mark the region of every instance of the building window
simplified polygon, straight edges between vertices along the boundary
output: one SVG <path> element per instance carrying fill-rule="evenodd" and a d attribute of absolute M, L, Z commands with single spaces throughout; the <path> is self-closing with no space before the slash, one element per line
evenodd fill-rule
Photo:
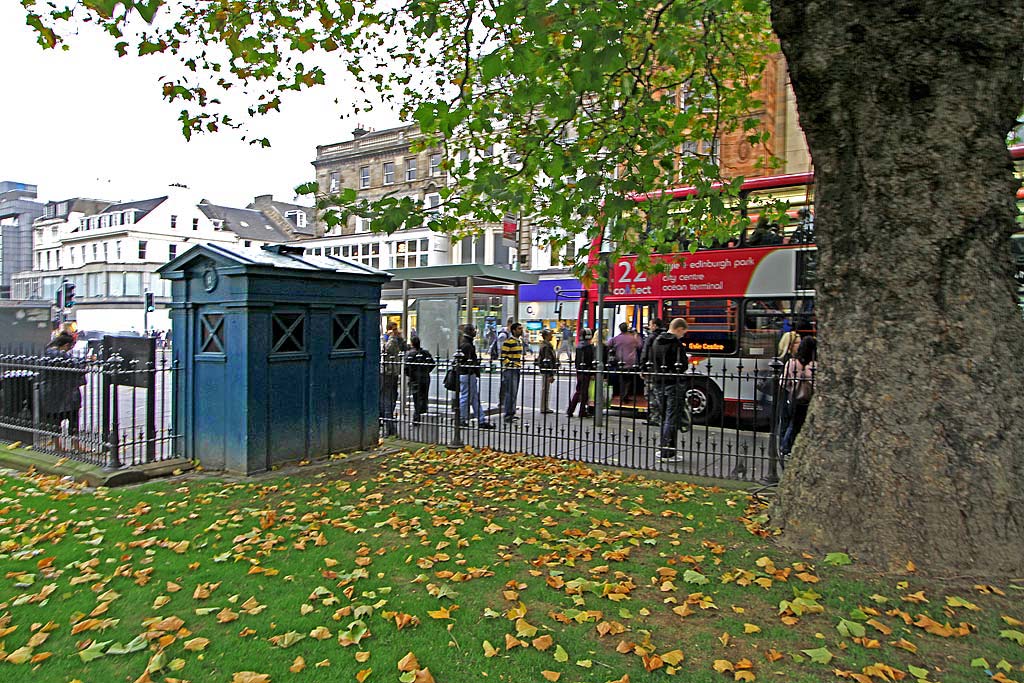
<path fill-rule="evenodd" d="M 145 261 L 146 257 L 147 245 L 147 241 L 140 240 L 138 243 L 138 259 L 141 261 Z"/>
<path fill-rule="evenodd" d="M 459 151 L 459 163 L 467 162 L 469 159 L 469 152 L 466 148 Z"/>
<path fill-rule="evenodd" d="M 94 243 L 93 245 L 92 243 L 92 257 L 93 261 L 97 261 L 99 260 L 98 249 L 98 244 Z"/>
<path fill-rule="evenodd" d="M 338 192 L 340 188 L 340 173 L 337 171 L 331 171 L 329 177 L 329 192 L 334 193 Z"/>
<path fill-rule="evenodd" d="M 494 155 L 494 144 L 488 144 L 483 151 L 482 156 L 486 158 L 493 157 Z"/>
<path fill-rule="evenodd" d="M 441 153 L 434 153 L 430 155 L 429 164 L 429 172 L 431 177 L 440 175 L 441 171 Z"/>
<path fill-rule="evenodd" d="M 171 215 L 170 218 L 170 227 L 171 229 L 175 229 L 177 224 L 177 216 L 175 215 Z"/>
<path fill-rule="evenodd" d="M 117 261 L 120 261 L 122 257 L 121 246 L 121 241 L 119 240 L 115 242 L 115 257 Z"/>
<path fill-rule="evenodd" d="M 433 214 L 439 214 L 441 210 L 441 198 L 439 193 L 431 193 L 426 195 L 425 194 L 424 202 L 427 212 Z"/>
<path fill-rule="evenodd" d="M 46 269 L 49 270 L 51 269 L 51 253 L 47 251 L 46 256 Z"/>
<path fill-rule="evenodd" d="M 115 226 L 121 225 L 122 217 L 120 213 L 115 213 L 110 216 L 110 225 Z"/>
<path fill-rule="evenodd" d="M 197 217 L 192 219 L 192 230 L 194 231 L 198 231 L 199 227 L 199 217 L 198 219 Z"/>
<path fill-rule="evenodd" d="M 383 162 L 383 185 L 389 185 L 394 183 L 394 174 L 395 166 L 394 162 Z"/>
<path fill-rule="evenodd" d="M 305 211 L 299 210 L 293 210 L 286 213 L 286 218 L 292 222 L 297 228 L 304 228 L 307 224 L 307 219 Z"/>
<path fill-rule="evenodd" d="M 103 261 L 108 263 L 109 259 L 109 243 L 104 241 L 103 246 Z"/>
<path fill-rule="evenodd" d="M 416 157 L 406 158 L 405 167 L 405 181 L 413 181 L 417 179 L 417 161 Z"/>
<path fill-rule="evenodd" d="M 54 252 L 55 260 L 55 265 L 57 269 L 61 269 L 61 252 L 58 250 Z"/>
<path fill-rule="evenodd" d="M 133 224 L 135 221 L 134 211 L 127 211 L 123 213 L 123 215 L 125 224 Z"/>
<path fill-rule="evenodd" d="M 102 215 L 99 220 L 99 227 L 104 228 L 109 227 L 110 221 L 110 216 L 106 215 Z"/>
<path fill-rule="evenodd" d="M 394 268 L 407 268 L 423 266 L 427 266 L 429 262 L 429 238 L 423 238 L 418 240 L 405 240 L 392 243 L 392 252 L 393 256 L 392 260 Z"/>
<path fill-rule="evenodd" d="M 371 228 L 371 220 L 368 218 L 357 216 L 355 224 L 355 233 L 362 233 L 369 232 Z"/>
<path fill-rule="evenodd" d="M 252 246 L 252 242 L 249 240 L 245 240 L 244 243 L 244 247 L 246 247 L 247 248 Z"/>
<path fill-rule="evenodd" d="M 362 166 L 359 170 L 359 176 L 360 180 L 359 183 L 360 189 L 366 189 L 370 187 L 370 166 Z"/>
<path fill-rule="evenodd" d="M 177 255 L 177 250 L 178 244 L 170 244 L 169 249 L 168 260 L 173 260 Z"/>

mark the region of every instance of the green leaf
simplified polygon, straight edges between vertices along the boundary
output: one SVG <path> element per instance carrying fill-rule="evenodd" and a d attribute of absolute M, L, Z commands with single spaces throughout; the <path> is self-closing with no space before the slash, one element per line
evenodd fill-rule
<path fill-rule="evenodd" d="M 563 663 L 568 661 L 568 654 L 564 648 L 560 645 L 556 645 L 556 648 L 554 654 L 554 659 L 559 662 Z"/>
<path fill-rule="evenodd" d="M 701 573 L 691 569 L 687 569 L 684 573 L 683 580 L 688 583 L 700 585 L 704 585 L 709 583 L 709 579 Z"/>
<path fill-rule="evenodd" d="M 974 668 L 989 668 L 989 664 L 985 658 L 981 657 L 970 660 L 970 666 Z"/>
<path fill-rule="evenodd" d="M 840 566 L 852 564 L 851 558 L 845 553 L 839 552 L 827 553 L 824 560 L 826 564 L 829 564 L 835 566 Z"/>
<path fill-rule="evenodd" d="M 858 638 L 866 636 L 866 629 L 862 624 L 841 618 L 837 628 L 840 634 L 846 637 Z"/>
<path fill-rule="evenodd" d="M 828 665 L 834 657 L 832 653 L 825 647 L 822 647 L 814 649 L 809 649 L 801 650 L 801 652 L 805 654 L 810 658 L 812 662 L 825 665 Z"/>
<path fill-rule="evenodd" d="M 81 659 L 84 663 L 88 663 L 105 655 L 104 648 L 111 644 L 112 641 L 104 641 L 100 642 L 94 642 L 89 647 L 79 651 L 78 654 Z"/>
<path fill-rule="evenodd" d="M 999 632 L 999 637 L 1015 642 L 1024 648 L 1024 635 L 1021 631 L 1009 629 L 1004 629 Z"/>
<path fill-rule="evenodd" d="M 144 636 L 140 634 L 126 644 L 118 643 L 114 643 L 106 652 L 107 655 L 121 655 L 128 654 L 145 649 L 148 645 L 148 641 Z"/>
<path fill-rule="evenodd" d="M 927 679 L 929 672 L 925 669 L 913 666 L 914 665 L 908 665 L 908 671 L 914 676 L 920 680 Z"/>
<path fill-rule="evenodd" d="M 400 674 L 399 679 L 400 683 L 414 683 L 416 676 L 417 671 L 411 671 Z"/>

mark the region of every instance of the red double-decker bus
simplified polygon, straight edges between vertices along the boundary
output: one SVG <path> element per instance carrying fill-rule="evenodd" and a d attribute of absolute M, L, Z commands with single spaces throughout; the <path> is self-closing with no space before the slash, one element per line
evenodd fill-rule
<path fill-rule="evenodd" d="M 813 172 L 747 179 L 741 186 L 740 211 L 746 211 L 751 225 L 745 233 L 723 247 L 654 255 L 650 261 L 664 264 L 664 272 L 650 272 L 637 266 L 637 256 L 625 256 L 611 263 L 604 303 L 603 326 L 613 336 L 622 322 L 643 333 L 651 317 L 667 322 L 679 316 L 688 322 L 687 343 L 692 360 L 687 375 L 687 397 L 695 423 L 715 424 L 722 416 L 768 418 L 764 398 L 758 394 L 757 382 L 742 379 L 769 374 L 769 361 L 783 352 L 777 346 L 785 331 L 794 330 L 803 335 L 816 333 L 814 294 L 817 249 L 813 241 Z M 788 224 L 758 235 L 755 224 L 761 207 L 781 204 L 789 218 Z M 580 298 L 580 327 L 596 328 L 598 288 L 595 278 Z M 699 194 L 696 187 L 684 187 L 636 197 L 639 209 L 650 197 L 668 195 L 681 201 Z M 626 401 L 613 397 L 613 407 L 643 411 L 647 407 L 641 396 Z M 1024 181 L 1024 144 L 1010 147 L 1010 153 Z M 597 273 L 601 249 L 600 238 L 592 245 L 589 261 L 590 273 Z M 1024 242 L 1024 229 L 1013 237 L 1014 254 Z M 1024 278 L 1019 275 L 1021 304 L 1024 310 Z M 1024 189 L 1016 195 L 1024 207 Z M 1017 269 L 1024 273 L 1024 258 Z"/>

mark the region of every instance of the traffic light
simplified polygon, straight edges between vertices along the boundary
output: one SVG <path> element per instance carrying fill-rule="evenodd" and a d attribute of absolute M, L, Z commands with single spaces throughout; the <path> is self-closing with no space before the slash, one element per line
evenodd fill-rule
<path fill-rule="evenodd" d="M 63 306 L 69 308 L 75 306 L 75 293 L 76 285 L 71 282 L 63 282 Z"/>
<path fill-rule="evenodd" d="M 145 308 L 146 312 L 154 312 L 155 310 L 154 293 L 147 291 L 145 294 Z"/>
<path fill-rule="evenodd" d="M 61 309 L 63 308 L 64 296 L 64 288 L 62 284 L 61 286 L 56 289 L 54 293 L 54 304 L 56 308 Z"/>

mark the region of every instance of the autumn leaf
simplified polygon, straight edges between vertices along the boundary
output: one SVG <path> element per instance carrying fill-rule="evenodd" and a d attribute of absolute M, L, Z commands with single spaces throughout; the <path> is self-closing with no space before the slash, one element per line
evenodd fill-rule
<path fill-rule="evenodd" d="M 372 668 L 367 668 L 360 671 L 356 673 L 355 677 L 358 683 L 363 683 L 372 672 Z"/>
<path fill-rule="evenodd" d="M 485 640 L 482 645 L 483 645 L 484 655 L 487 658 L 493 657 L 497 655 L 498 651 L 489 641 Z"/>
<path fill-rule="evenodd" d="M 330 630 L 323 626 L 318 626 L 309 633 L 309 636 L 317 640 L 326 640 L 334 637 Z"/>
<path fill-rule="evenodd" d="M 306 637 L 305 635 L 295 631 L 291 631 L 283 634 L 273 636 L 268 639 L 270 643 L 277 647 L 284 649 L 292 646 Z"/>
<path fill-rule="evenodd" d="M 271 683 L 270 677 L 266 674 L 247 671 L 240 672 L 235 672 L 230 683 Z"/>
<path fill-rule="evenodd" d="M 834 656 L 828 649 L 824 647 L 801 650 L 801 652 L 809 657 L 812 662 L 825 665 L 829 664 Z"/>
<path fill-rule="evenodd" d="M 713 661 L 713 668 L 716 672 L 721 673 L 730 672 L 734 671 L 734 666 L 732 662 L 728 660 L 722 659 L 718 659 Z"/>
<path fill-rule="evenodd" d="M 540 672 L 545 679 L 554 683 L 558 681 L 562 673 L 548 670 L 544 670 Z"/>
<path fill-rule="evenodd" d="M 183 646 L 185 650 L 196 652 L 200 652 L 206 648 L 210 642 L 208 638 L 198 637 L 187 641 L 185 641 Z"/>
<path fill-rule="evenodd" d="M 297 656 L 293 662 L 291 666 L 289 666 L 289 671 L 293 673 L 301 673 L 306 667 L 305 659 L 301 656 Z"/>
<path fill-rule="evenodd" d="M 667 664 L 671 666 L 676 666 L 685 659 L 683 651 L 677 649 L 660 655 L 661 659 Z"/>
<path fill-rule="evenodd" d="M 409 672 L 419 670 L 420 666 L 414 653 L 409 652 L 397 663 L 398 670 L 402 672 Z"/>
<path fill-rule="evenodd" d="M 554 658 L 557 662 L 563 663 L 568 661 L 568 654 L 565 650 L 561 645 L 557 645 L 554 654 Z"/>
<path fill-rule="evenodd" d="M 1011 640 L 1024 648 L 1024 632 L 1010 629 L 999 630 L 999 637 L 1005 639 Z"/>
<path fill-rule="evenodd" d="M 744 634 L 750 634 L 757 633 L 761 631 L 760 627 L 754 624 L 748 623 L 744 623 Z"/>
<path fill-rule="evenodd" d="M 553 637 L 547 633 L 546 635 L 540 636 L 532 640 L 532 646 L 539 651 L 545 651 L 551 647 L 553 643 Z"/>

